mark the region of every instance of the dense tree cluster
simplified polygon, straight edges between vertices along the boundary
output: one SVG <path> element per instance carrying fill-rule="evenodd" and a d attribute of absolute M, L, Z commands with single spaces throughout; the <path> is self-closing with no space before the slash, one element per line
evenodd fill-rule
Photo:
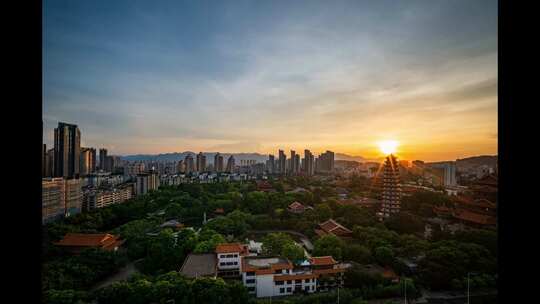
<path fill-rule="evenodd" d="M 42 289 L 45 290 L 55 289 L 59 290 L 66 289 L 88 289 L 97 281 L 113 273 L 119 268 L 126 264 L 127 258 L 121 253 L 111 252 L 95 249 L 88 249 L 81 252 L 81 254 L 76 256 L 71 256 L 66 253 L 60 256 L 55 259 L 43 264 L 42 275 Z"/>
<path fill-rule="evenodd" d="M 282 233 L 269 233 L 262 239 L 263 245 L 263 250 L 264 254 L 281 256 L 287 258 L 293 262 L 293 263 L 298 264 L 304 260 L 304 251 L 302 247 L 294 242 L 294 240 L 288 234 Z"/>
<path fill-rule="evenodd" d="M 88 303 L 96 300 L 100 303 L 173 303 L 238 303 L 261 302 L 247 297 L 247 293 L 241 284 L 207 279 L 193 280 L 181 277 L 177 272 L 188 254 L 213 252 L 217 244 L 230 241 L 242 241 L 256 230 L 291 230 L 302 233 L 313 239 L 314 247 L 313 256 L 332 255 L 335 259 L 361 264 L 376 264 L 394 269 L 398 274 L 407 276 L 407 294 L 417 295 L 419 286 L 432 289 L 463 289 L 469 273 L 472 287 L 495 287 L 497 270 L 497 232 L 489 230 L 471 230 L 453 235 L 436 232 L 433 240 L 425 240 L 417 236 L 424 228 L 423 217 L 432 216 L 432 206 L 450 204 L 447 195 L 431 192 L 418 192 L 403 199 L 403 213 L 382 223 L 377 221 L 373 209 L 339 204 L 334 186 L 305 177 L 295 177 L 270 181 L 276 192 L 258 192 L 255 183 L 184 184 L 179 186 L 167 186 L 124 203 L 76 215 L 59 222 L 46 225 L 43 230 L 43 295 L 46 303 Z M 346 273 L 347 289 L 341 291 L 340 303 L 361 303 L 365 299 L 399 296 L 403 291 L 403 286 L 366 273 L 356 267 Z M 69 232 L 96 233 L 113 233 L 125 240 L 124 250 L 114 253 L 97 250 L 89 250 L 76 257 L 51 244 Z M 286 233 L 269 233 L 262 239 L 265 254 L 284 256 L 297 263 L 304 259 L 304 250 Z M 94 292 L 87 291 L 98 282 L 122 268 L 130 259 L 141 273 L 126 282 L 120 282 Z M 317 237 L 314 232 L 318 224 L 332 218 L 353 231 L 352 238 L 344 240 L 332 235 Z M 335 292 L 273 301 L 285 303 L 335 303 Z M 350 195 L 369 196 L 369 182 L 361 177 L 353 177 L 346 187 Z M 287 206 L 295 200 L 312 207 L 300 215 L 287 212 Z M 192 228 L 184 229 L 161 228 L 160 224 L 171 219 L 176 219 Z M 418 272 L 410 273 L 401 258 L 418 258 Z M 209 220 L 206 225 L 201 225 L 205 212 Z M 224 214 L 216 216 L 214 210 L 224 209 Z"/>

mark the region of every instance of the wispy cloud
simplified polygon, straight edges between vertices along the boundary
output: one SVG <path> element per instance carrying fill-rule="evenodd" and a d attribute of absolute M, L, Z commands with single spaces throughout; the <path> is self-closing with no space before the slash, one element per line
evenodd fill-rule
<path fill-rule="evenodd" d="M 128 9 L 122 2 L 103 12 L 91 4 L 69 9 L 55 7 L 54 2 L 45 6 L 46 22 L 44 52 L 44 111 L 47 132 L 51 132 L 55 119 L 80 124 L 86 145 L 114 146 L 113 153 L 164 152 L 187 150 L 228 150 L 268 152 L 277 147 L 292 148 L 333 149 L 345 153 L 370 154 L 373 141 L 383 137 L 398 137 L 412 148 L 432 151 L 434 155 L 450 157 L 480 151 L 491 153 L 496 150 L 496 139 L 484 135 L 497 133 L 497 38 L 496 1 L 417 2 L 347 3 L 307 2 L 305 6 L 278 2 L 273 8 L 246 3 L 218 5 L 212 10 L 195 5 L 188 8 L 178 4 L 157 8 L 137 4 Z M 445 153 L 434 151 L 443 148 L 438 142 L 444 142 Z"/>

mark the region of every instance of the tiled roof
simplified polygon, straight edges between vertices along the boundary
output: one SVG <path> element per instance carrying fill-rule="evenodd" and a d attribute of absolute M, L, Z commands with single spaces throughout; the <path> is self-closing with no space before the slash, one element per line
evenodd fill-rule
<path fill-rule="evenodd" d="M 492 225 L 496 224 L 496 219 L 492 216 L 477 213 L 462 209 L 459 209 L 454 212 L 454 217 L 458 219 L 477 224 L 488 225 Z"/>
<path fill-rule="evenodd" d="M 473 207 L 487 208 L 496 209 L 496 204 L 486 199 L 481 199 L 473 200 L 472 198 L 466 197 L 458 197 L 456 201 L 455 201 L 457 204 L 466 205 Z"/>
<path fill-rule="evenodd" d="M 326 233 L 330 233 L 333 234 L 337 236 L 347 235 L 352 233 L 352 231 L 343 226 L 332 219 L 330 219 L 325 222 L 318 225 L 322 228 L 320 229 L 324 230 Z"/>
<path fill-rule="evenodd" d="M 54 244 L 59 246 L 80 247 L 100 247 L 104 249 L 115 249 L 113 248 L 120 245 L 124 242 L 119 240 L 116 236 L 109 234 L 91 234 L 71 233 L 67 233 L 62 240 L 60 240 Z"/>
<path fill-rule="evenodd" d="M 233 253 L 237 252 L 241 254 L 248 252 L 247 251 L 247 246 L 237 243 L 226 243 L 222 244 L 218 244 L 216 247 L 215 252 L 218 253 Z"/>
<path fill-rule="evenodd" d="M 314 273 L 311 273 L 309 274 L 284 275 L 280 275 L 274 276 L 273 280 L 276 281 L 296 280 L 300 280 L 307 279 L 316 278 L 319 276 L 318 275 Z"/>
<path fill-rule="evenodd" d="M 292 203 L 288 206 L 288 207 L 292 209 L 303 209 L 304 207 L 304 205 L 296 201 Z"/>
<path fill-rule="evenodd" d="M 334 260 L 332 256 L 323 256 L 319 257 L 314 257 L 310 258 L 310 260 L 311 264 L 319 266 L 320 265 L 332 265 L 337 264 L 337 261 Z"/>
<path fill-rule="evenodd" d="M 188 277 L 193 278 L 204 276 L 215 276 L 217 271 L 217 267 L 216 258 L 215 254 L 195 254 L 191 253 L 185 260 L 179 272 Z"/>
<path fill-rule="evenodd" d="M 347 270 L 344 268 L 332 268 L 330 269 L 317 269 L 313 270 L 313 273 L 318 274 L 332 274 L 345 272 Z"/>

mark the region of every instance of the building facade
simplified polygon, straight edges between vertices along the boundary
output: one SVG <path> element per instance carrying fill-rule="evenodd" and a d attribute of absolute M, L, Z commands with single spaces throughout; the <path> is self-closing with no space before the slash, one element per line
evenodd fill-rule
<path fill-rule="evenodd" d="M 185 165 L 185 173 L 191 173 L 195 171 L 196 171 L 196 169 L 194 159 L 192 155 L 190 154 L 189 154 L 185 157 L 184 161 Z"/>
<path fill-rule="evenodd" d="M 228 158 L 226 171 L 230 173 L 233 173 L 235 169 L 235 159 L 233 155 L 232 155 Z"/>
<path fill-rule="evenodd" d="M 278 161 L 278 173 L 281 174 L 286 174 L 287 170 L 287 158 L 283 150 L 279 150 Z"/>
<path fill-rule="evenodd" d="M 196 168 L 197 172 L 204 172 L 206 169 L 206 156 L 201 152 L 197 155 L 196 162 Z"/>
<path fill-rule="evenodd" d="M 65 216 L 65 187 L 63 178 L 48 178 L 42 180 L 42 224 L 44 224 L 55 221 Z"/>
<path fill-rule="evenodd" d="M 81 181 L 78 179 L 65 179 L 60 177 L 58 178 L 46 178 L 42 179 L 42 222 L 43 224 L 51 222 L 61 218 L 68 217 L 81 212 L 82 206 L 82 196 Z"/>
<path fill-rule="evenodd" d="M 99 169 L 105 171 L 111 171 L 106 167 L 108 167 L 107 160 L 107 149 L 101 148 L 103 149 L 99 149 Z"/>
<path fill-rule="evenodd" d="M 125 185 L 120 187 L 111 189 L 92 189 L 88 191 L 84 192 L 83 199 L 83 209 L 87 211 L 99 208 L 107 207 L 107 206 L 111 205 L 125 202 L 133 197 L 133 185 Z"/>
<path fill-rule="evenodd" d="M 224 159 L 222 155 L 221 155 L 218 151 L 214 157 L 214 171 L 217 172 L 223 172 L 224 170 Z"/>
<path fill-rule="evenodd" d="M 54 154 L 55 152 L 54 161 L 55 168 L 54 177 L 74 178 L 78 178 L 80 165 L 80 142 L 81 134 L 77 125 L 59 122 L 58 127 L 54 129 Z"/>
<path fill-rule="evenodd" d="M 81 147 L 80 166 L 80 172 L 81 176 L 84 176 L 95 172 L 96 160 L 96 150 L 93 148 L 89 148 L 83 147 L 82 149 Z"/>

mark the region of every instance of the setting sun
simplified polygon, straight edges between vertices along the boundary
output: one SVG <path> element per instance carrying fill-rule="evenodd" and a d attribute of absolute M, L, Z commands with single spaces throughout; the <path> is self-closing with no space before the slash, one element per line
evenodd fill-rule
<path fill-rule="evenodd" d="M 389 155 L 390 154 L 395 153 L 398 145 L 398 142 L 394 140 L 387 140 L 385 141 L 380 141 L 378 144 L 380 149 L 385 155 Z"/>

